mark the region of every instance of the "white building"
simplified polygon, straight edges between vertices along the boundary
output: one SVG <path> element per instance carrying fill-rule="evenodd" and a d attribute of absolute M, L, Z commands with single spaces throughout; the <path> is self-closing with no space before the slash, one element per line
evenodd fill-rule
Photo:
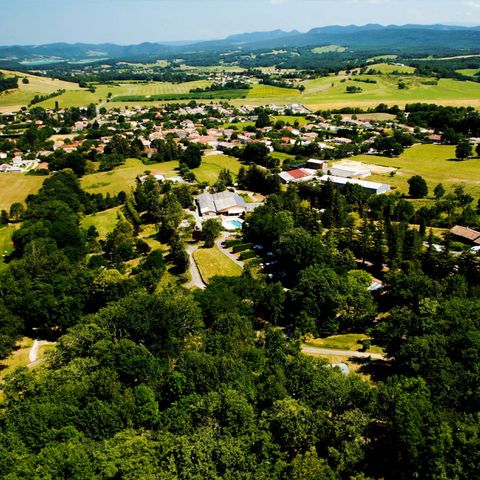
<path fill-rule="evenodd" d="M 243 198 L 235 192 L 226 191 L 218 193 L 212 194 L 206 192 L 196 197 L 196 201 L 201 215 L 204 216 L 220 214 L 233 215 L 240 215 L 246 212 L 246 204 Z"/>
<path fill-rule="evenodd" d="M 386 193 L 391 190 L 391 186 L 387 184 L 347 178 L 329 175 L 325 175 L 319 178 L 322 183 L 330 181 L 337 187 L 343 187 L 347 184 L 357 185 L 377 195 Z"/>

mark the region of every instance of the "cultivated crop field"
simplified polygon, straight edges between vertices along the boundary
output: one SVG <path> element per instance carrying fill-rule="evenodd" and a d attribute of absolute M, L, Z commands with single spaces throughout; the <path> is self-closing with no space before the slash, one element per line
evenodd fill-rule
<path fill-rule="evenodd" d="M 11 205 L 16 202 L 23 202 L 29 194 L 37 193 L 46 177 L 40 176 L 27 175 L 20 173 L 0 173 L 0 210 L 4 209 L 8 211 Z"/>
<path fill-rule="evenodd" d="M 433 145 L 417 145 L 408 149 L 398 158 L 391 158 L 378 156 L 362 155 L 351 157 L 350 160 L 390 167 L 398 168 L 394 177 L 387 175 L 374 175 L 366 180 L 376 181 L 392 185 L 401 193 L 408 194 L 408 179 L 414 175 L 420 175 L 426 180 L 429 188 L 429 196 L 433 196 L 433 190 L 438 183 L 442 183 L 448 192 L 453 190 L 456 185 L 463 184 L 467 192 L 473 195 L 476 199 L 480 199 L 480 159 L 474 158 L 463 161 L 455 161 L 455 146 Z"/>

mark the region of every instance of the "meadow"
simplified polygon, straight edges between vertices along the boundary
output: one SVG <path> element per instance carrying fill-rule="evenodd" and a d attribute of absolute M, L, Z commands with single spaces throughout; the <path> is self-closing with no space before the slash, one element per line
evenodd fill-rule
<path fill-rule="evenodd" d="M 242 268 L 228 257 L 215 246 L 209 249 L 200 248 L 194 252 L 193 256 L 204 282 L 208 284 L 211 279 L 216 275 L 227 276 L 240 276 L 242 273 Z"/>
<path fill-rule="evenodd" d="M 206 182 L 211 185 L 215 183 L 221 170 L 226 169 L 236 176 L 241 166 L 239 160 L 233 157 L 224 155 L 203 156 L 201 166 L 192 170 L 199 182 Z"/>
<path fill-rule="evenodd" d="M 84 217 L 81 222 L 81 226 L 86 230 L 91 226 L 95 226 L 99 234 L 99 239 L 103 240 L 106 239 L 108 233 L 112 232 L 118 221 L 118 214 L 122 207 L 115 207 L 110 209 L 90 215 Z"/>
<path fill-rule="evenodd" d="M 8 211 L 12 204 L 18 202 L 24 202 L 26 198 L 29 194 L 37 193 L 46 177 L 42 176 L 26 175 L 22 173 L 0 173 L 0 210 L 4 209 Z"/>
<path fill-rule="evenodd" d="M 126 159 L 125 164 L 111 171 L 94 173 L 82 177 L 81 182 L 82 187 L 89 193 L 116 194 L 122 191 L 128 193 L 131 189 L 135 187 L 136 177 L 139 175 L 143 175 L 145 171 L 156 172 L 163 174 L 170 178 L 178 173 L 174 170 L 178 167 L 178 162 L 169 162 L 146 165 L 139 160 L 139 159 Z"/>
<path fill-rule="evenodd" d="M 391 158 L 379 156 L 365 155 L 354 156 L 349 159 L 366 163 L 389 167 L 394 167 L 398 169 L 393 177 L 388 174 L 382 175 L 373 175 L 366 180 L 376 181 L 389 184 L 401 193 L 408 194 L 408 179 L 414 175 L 420 175 L 426 180 L 429 188 L 429 196 L 433 196 L 433 190 L 438 183 L 442 183 L 447 191 L 453 191 L 456 185 L 461 184 L 465 186 L 465 191 L 473 195 L 476 199 L 480 199 L 480 159 L 474 158 L 463 161 L 455 161 L 455 146 L 433 145 L 416 145 L 406 150 L 399 158 Z"/>
<path fill-rule="evenodd" d="M 0 112 L 9 112 L 18 110 L 23 106 L 28 105 L 35 95 L 43 95 L 48 94 L 60 89 L 66 90 L 68 92 L 80 88 L 77 84 L 49 78 L 36 76 L 18 72 L 13 72 L 4 70 L 0 70 L 7 77 L 18 75 L 19 77 L 17 89 L 5 91 L 0 93 Z M 29 83 L 25 85 L 22 81 L 23 78 L 27 78 Z"/>

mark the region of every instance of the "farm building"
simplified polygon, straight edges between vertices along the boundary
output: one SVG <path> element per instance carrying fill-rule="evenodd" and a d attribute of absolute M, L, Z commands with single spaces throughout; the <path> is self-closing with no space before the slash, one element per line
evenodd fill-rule
<path fill-rule="evenodd" d="M 364 167 L 357 167 L 348 165 L 337 164 L 327 169 L 329 175 L 339 177 L 354 179 L 362 179 L 371 176 L 371 172 L 368 168 Z"/>
<path fill-rule="evenodd" d="M 278 175 L 285 184 L 295 182 L 303 182 L 311 180 L 316 176 L 317 170 L 308 168 L 300 168 L 298 169 L 282 172 Z"/>
<path fill-rule="evenodd" d="M 321 170 L 325 172 L 328 170 L 328 163 L 326 160 L 310 159 L 308 159 L 306 167 L 312 169 L 317 170 Z"/>
<path fill-rule="evenodd" d="M 234 215 L 239 215 L 245 213 L 247 208 L 244 199 L 235 192 L 225 191 L 219 193 L 211 194 L 207 192 L 197 196 L 196 201 L 201 215 L 204 216 L 219 214 Z"/>
<path fill-rule="evenodd" d="M 343 187 L 347 184 L 357 185 L 377 195 L 386 193 L 391 189 L 390 185 L 362 180 L 341 177 L 329 175 L 325 175 L 320 178 L 320 182 L 324 183 L 328 181 L 332 182 L 336 187 Z"/>
<path fill-rule="evenodd" d="M 456 225 L 450 231 L 450 233 L 461 240 L 475 245 L 480 247 L 480 232 L 467 227 Z"/>

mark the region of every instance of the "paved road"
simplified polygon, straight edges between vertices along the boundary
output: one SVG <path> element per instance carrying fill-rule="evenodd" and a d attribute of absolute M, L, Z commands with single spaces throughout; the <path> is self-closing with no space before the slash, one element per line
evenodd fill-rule
<path fill-rule="evenodd" d="M 32 368 L 34 367 L 45 360 L 44 358 L 40 359 L 38 359 L 37 360 L 39 347 L 43 346 L 44 345 L 54 345 L 54 342 L 53 342 L 34 340 L 34 342 L 31 349 L 29 353 L 29 362 L 30 362 L 27 366 L 27 368 Z"/>
<path fill-rule="evenodd" d="M 194 288 L 205 289 L 206 285 L 203 281 L 195 261 L 193 257 L 193 253 L 200 247 L 197 245 L 188 245 L 186 248 L 190 260 L 189 263 L 189 270 L 191 278 L 191 281 L 187 284 L 186 288 Z"/>
<path fill-rule="evenodd" d="M 301 352 L 309 354 L 331 355 L 348 357 L 363 358 L 369 358 L 379 360 L 383 360 L 385 359 L 384 355 L 372 353 L 355 351 L 337 350 L 304 346 Z"/>

